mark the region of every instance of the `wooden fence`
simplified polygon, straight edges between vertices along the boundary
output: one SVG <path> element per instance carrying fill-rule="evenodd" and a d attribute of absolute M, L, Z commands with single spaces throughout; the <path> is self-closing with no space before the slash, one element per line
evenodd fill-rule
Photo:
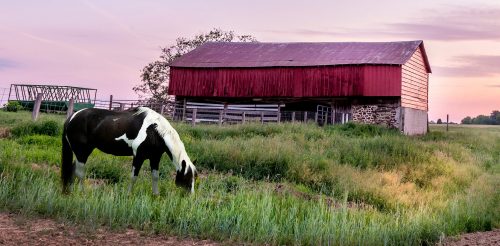
<path fill-rule="evenodd" d="M 109 101 L 101 100 L 96 100 L 94 107 L 99 108 L 113 110 L 126 110 L 134 107 L 145 106 L 150 108 L 161 114 L 170 120 L 188 122 L 194 126 L 199 123 L 224 125 L 222 124 L 243 124 L 251 122 L 257 123 L 302 122 L 314 122 L 320 125 L 333 124 L 342 124 L 351 120 L 350 109 L 344 108 L 338 108 L 319 105 L 316 111 L 284 111 L 282 107 L 278 104 L 222 104 L 208 103 L 186 102 L 177 102 L 155 103 L 147 101 L 133 100 L 113 100 L 112 95 Z M 50 110 L 45 110 L 41 108 L 43 95 L 40 93 L 35 101 L 32 114 L 33 120 L 37 119 L 40 111 L 66 113 L 68 118 L 77 109 L 74 109 L 74 101 L 70 100 L 65 108 L 58 111 Z M 44 106 L 51 103 L 44 102 Z"/>

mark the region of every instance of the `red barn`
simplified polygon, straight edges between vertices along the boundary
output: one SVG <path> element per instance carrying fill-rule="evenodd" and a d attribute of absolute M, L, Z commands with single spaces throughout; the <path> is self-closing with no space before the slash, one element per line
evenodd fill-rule
<path fill-rule="evenodd" d="M 407 41 L 403 42 L 337 42 L 313 43 L 206 43 L 170 63 L 170 81 L 169 94 L 176 96 L 177 100 L 186 100 L 194 102 L 248 103 L 279 103 L 284 106 L 284 110 L 314 111 L 319 105 L 328 106 L 334 110 L 341 109 L 347 112 L 346 120 L 367 123 L 381 124 L 400 129 L 407 134 L 421 134 L 427 132 L 428 90 L 428 81 L 431 70 L 424 47 L 423 41 Z"/>

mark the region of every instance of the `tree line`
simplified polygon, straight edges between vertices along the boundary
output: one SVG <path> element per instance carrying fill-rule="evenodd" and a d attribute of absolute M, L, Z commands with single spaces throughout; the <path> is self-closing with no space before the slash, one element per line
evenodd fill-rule
<path fill-rule="evenodd" d="M 473 124 L 492 125 L 500 125 L 500 111 L 498 110 L 493 110 L 490 115 L 480 115 L 476 117 L 472 117 L 468 116 L 461 120 L 462 125 L 463 124 Z"/>

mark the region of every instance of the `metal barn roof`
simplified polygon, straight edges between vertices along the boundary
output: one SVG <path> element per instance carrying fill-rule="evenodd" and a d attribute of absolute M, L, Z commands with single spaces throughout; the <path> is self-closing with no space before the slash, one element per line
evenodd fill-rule
<path fill-rule="evenodd" d="M 239 67 L 291 67 L 314 66 L 370 64 L 402 65 L 408 61 L 416 50 L 421 47 L 427 71 L 432 72 L 425 51 L 422 40 L 415 41 L 382 42 L 330 42 L 308 43 L 268 43 L 254 42 L 250 43 L 240 42 L 212 42 L 206 43 L 173 61 L 169 66 L 176 67 L 206 68 Z"/>

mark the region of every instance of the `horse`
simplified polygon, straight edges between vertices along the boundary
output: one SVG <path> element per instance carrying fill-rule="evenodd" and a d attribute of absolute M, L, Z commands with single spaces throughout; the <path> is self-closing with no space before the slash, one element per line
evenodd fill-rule
<path fill-rule="evenodd" d="M 190 159 L 177 132 L 163 116 L 146 107 L 139 107 L 123 111 L 112 111 L 103 109 L 91 108 L 82 109 L 74 113 L 65 121 L 62 136 L 62 153 L 61 176 L 63 193 L 69 194 L 69 188 L 77 176 L 81 187 L 85 176 L 85 164 L 90 154 L 96 148 L 106 153 L 118 156 L 133 156 L 131 182 L 128 189 L 129 193 L 132 191 L 143 162 L 149 158 L 152 175 L 152 189 L 154 195 L 158 195 L 159 165 L 162 154 L 166 152 L 176 169 L 175 184 L 186 189 L 194 194 L 194 185 L 197 174 L 196 168 Z M 76 160 L 72 161 L 74 153 Z"/>

